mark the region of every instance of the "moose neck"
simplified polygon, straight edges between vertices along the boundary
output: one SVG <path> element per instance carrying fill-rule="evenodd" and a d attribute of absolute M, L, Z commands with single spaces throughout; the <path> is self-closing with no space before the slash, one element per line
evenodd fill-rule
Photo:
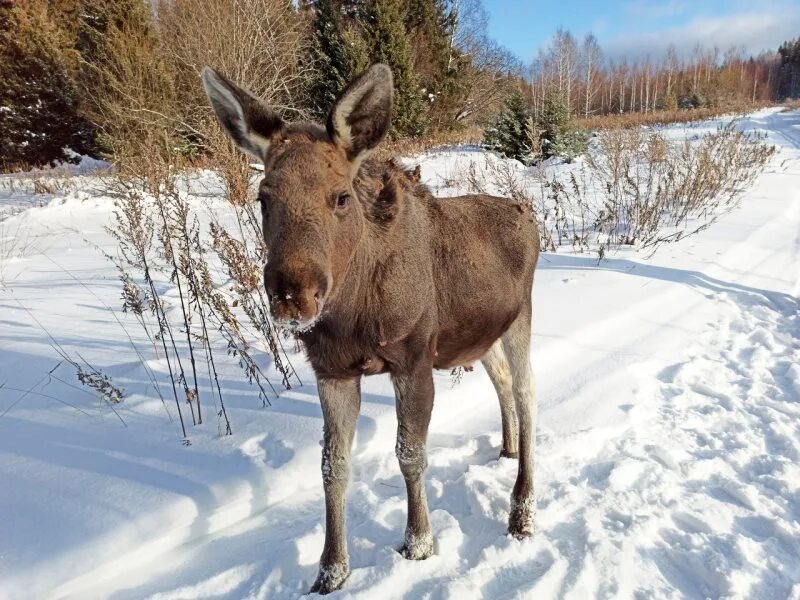
<path fill-rule="evenodd" d="M 365 217 L 363 232 L 337 290 L 330 307 L 330 317 L 336 319 L 359 320 L 369 320 L 380 308 L 385 288 L 397 283 L 392 280 L 391 270 L 386 268 L 396 254 L 402 255 L 409 244 L 424 244 L 424 227 L 419 227 L 420 220 L 424 219 L 422 205 L 414 196 L 412 187 L 405 173 L 391 161 L 370 161 L 361 166 L 354 184 L 355 190 L 364 211 Z"/>

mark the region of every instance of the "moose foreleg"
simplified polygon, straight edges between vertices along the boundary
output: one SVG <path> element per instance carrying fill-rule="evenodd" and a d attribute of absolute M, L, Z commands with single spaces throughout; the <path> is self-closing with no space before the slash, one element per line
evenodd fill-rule
<path fill-rule="evenodd" d="M 425 559 L 434 553 L 434 545 L 429 520 L 424 481 L 424 474 L 427 464 L 426 448 L 428 428 L 433 404 L 434 392 L 431 360 L 420 360 L 408 375 L 393 376 L 396 398 L 398 425 L 396 452 L 400 468 L 405 480 L 408 499 L 408 518 L 404 543 L 400 553 L 408 559 L 417 560 Z"/>
<path fill-rule="evenodd" d="M 338 589 L 349 575 L 349 561 L 345 533 L 345 496 L 350 474 L 350 459 L 357 419 L 360 408 L 360 378 L 343 380 L 318 379 L 318 386 L 324 421 L 324 444 L 322 456 L 322 471 L 326 508 L 326 527 L 324 549 L 320 560 L 319 573 L 311 591 L 326 594 Z"/>

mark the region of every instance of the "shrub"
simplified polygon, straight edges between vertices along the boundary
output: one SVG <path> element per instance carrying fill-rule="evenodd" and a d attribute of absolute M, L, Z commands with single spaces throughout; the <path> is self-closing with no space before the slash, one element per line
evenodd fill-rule
<path fill-rule="evenodd" d="M 545 99 L 543 110 L 538 120 L 538 125 L 541 132 L 541 146 L 543 159 L 557 156 L 562 157 L 568 162 L 586 151 L 588 142 L 586 133 L 576 128 L 570 119 L 567 104 L 559 94 L 553 91 L 549 93 Z"/>
<path fill-rule="evenodd" d="M 762 171 L 776 151 L 757 134 L 739 132 L 734 123 L 699 138 L 674 141 L 657 132 L 649 132 L 640 128 L 603 131 L 583 164 L 551 176 L 541 167 L 533 178 L 529 172 L 506 168 L 503 163 L 486 161 L 486 175 L 478 176 L 474 169 L 461 175 L 473 192 L 499 191 L 504 195 L 531 205 L 538 217 L 542 249 L 554 250 L 565 245 L 577 251 L 595 250 L 602 258 L 609 249 L 625 245 L 653 249 L 664 243 L 675 242 L 706 229 L 722 215 L 734 209 L 742 194 Z"/>
<path fill-rule="evenodd" d="M 65 39 L 48 17 L 46 3 L 41 1 L 18 3 L 0 0 L 0 119 L 0 169 L 46 165 L 56 161 L 75 162 L 79 154 L 92 154 L 91 127 L 79 114 L 79 96 L 71 73 Z"/>
<path fill-rule="evenodd" d="M 484 143 L 486 147 L 508 157 L 517 159 L 526 164 L 556 156 L 564 158 L 568 162 L 586 151 L 588 142 L 586 133 L 575 127 L 569 116 L 566 104 L 557 93 L 552 92 L 547 95 L 542 112 L 536 118 L 532 118 L 522 95 L 518 92 L 509 98 L 494 124 L 485 130 Z"/>

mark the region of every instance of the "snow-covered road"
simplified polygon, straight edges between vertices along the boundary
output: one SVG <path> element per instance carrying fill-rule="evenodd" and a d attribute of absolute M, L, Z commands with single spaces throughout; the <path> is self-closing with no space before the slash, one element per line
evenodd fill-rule
<path fill-rule="evenodd" d="M 787 598 L 800 599 L 800 113 L 771 109 L 750 115 L 741 126 L 764 131 L 781 150 L 738 209 L 701 234 L 660 250 L 653 258 L 621 252 L 600 263 L 590 256 L 543 253 L 534 285 L 534 365 L 540 409 L 537 449 L 538 534 L 520 542 L 504 535 L 516 462 L 499 458 L 500 412 L 488 379 L 479 366 L 455 386 L 447 373 L 439 375 L 429 446 L 427 488 L 438 551 L 426 562 L 406 562 L 397 552 L 405 521 L 405 491 L 394 454 L 395 421 L 391 385 L 386 377 L 368 378 L 357 435 L 347 517 L 353 575 L 333 598 Z M 181 447 L 174 426 L 145 386 L 138 362 L 105 305 L 119 304 L 114 270 L 83 239 L 110 249 L 112 241 L 103 230 L 111 211 L 108 198 L 75 194 L 8 219 L 22 220 L 31 241 L 27 254 L 5 265 L 6 290 L 0 291 L 0 384 L 37 394 L 0 391 L 0 598 L 296 598 L 311 586 L 322 546 L 324 509 L 319 468 L 321 416 L 309 367 L 295 356 L 304 383 L 263 409 L 232 366 L 222 380 L 235 435 L 219 438 L 214 422 L 191 431 L 193 446 Z M 58 358 L 19 303 L 31 310 L 63 345 L 106 369 L 132 394 L 118 409 L 127 426 L 86 394 L 46 377 Z M 423 179 L 435 184 L 446 168 L 446 153 L 422 158 Z M 96 298 L 64 271 L 88 280 Z"/>

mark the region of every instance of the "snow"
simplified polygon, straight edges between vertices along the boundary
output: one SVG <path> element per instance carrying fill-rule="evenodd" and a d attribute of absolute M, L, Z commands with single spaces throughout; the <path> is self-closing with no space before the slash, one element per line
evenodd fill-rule
<path fill-rule="evenodd" d="M 365 379 L 346 511 L 352 575 L 332 598 L 706 598 L 800 598 L 800 113 L 771 109 L 749 115 L 739 126 L 764 132 L 781 150 L 738 208 L 702 234 L 665 247 L 649 259 L 627 250 L 600 262 L 590 255 L 546 253 L 541 256 L 534 289 L 533 361 L 540 409 L 536 453 L 537 532 L 531 540 L 517 541 L 505 533 L 517 461 L 498 457 L 501 443 L 499 410 L 491 384 L 479 364 L 454 385 L 448 373 L 436 374 L 437 396 L 429 435 L 427 485 L 436 554 L 424 561 L 407 561 L 398 554 L 405 525 L 405 489 L 394 452 L 396 425 L 391 383 L 383 376 Z M 165 413 L 123 331 L 106 308 L 120 304 L 116 272 L 97 250 L 115 247 L 105 228 L 113 208 L 92 177 L 81 175 L 42 206 L 31 194 L 3 194 L 0 202 L 18 207 L 4 218 L 0 274 L 0 516 L 0 598 L 297 598 L 313 584 L 325 534 L 320 467 L 321 412 L 311 371 L 300 355 L 291 356 L 303 382 L 264 409 L 234 363 L 223 366 L 220 376 L 234 435 L 221 437 L 214 419 L 190 430 L 191 446 L 181 445 L 178 424 Z M 77 388 L 74 376 L 64 365 L 48 376 L 60 359 L 23 304 L 63 346 L 110 375 L 129 395 L 117 408 L 125 426 L 104 403 Z M 409 159 L 422 165 L 422 178 L 441 194 L 454 193 L 460 163 L 502 160 L 461 148 Z M 670 136 L 695 135 L 718 125 L 669 126 Z M 118 313 L 144 354 L 148 348 L 134 321 Z M 166 385 L 165 365 L 155 359 L 148 363 Z M 7 242 L 9 237 L 28 239 L 24 253 Z M 206 197 L 203 206 L 222 206 Z"/>

